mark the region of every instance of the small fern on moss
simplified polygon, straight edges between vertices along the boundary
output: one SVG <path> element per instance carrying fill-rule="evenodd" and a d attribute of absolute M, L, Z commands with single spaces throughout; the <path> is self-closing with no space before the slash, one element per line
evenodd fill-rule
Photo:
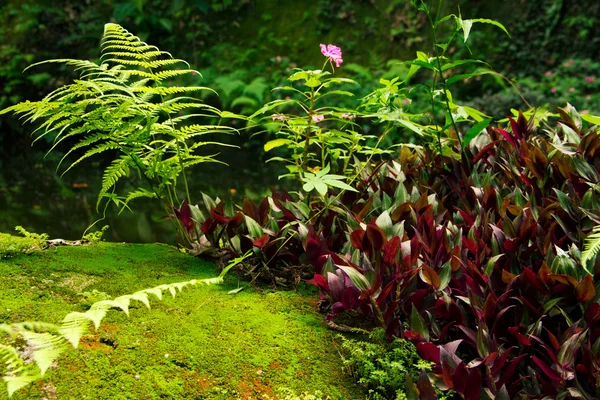
<path fill-rule="evenodd" d="M 39 101 L 26 101 L 0 111 L 0 115 L 9 112 L 21 115 L 28 122 L 40 124 L 35 131 L 36 141 L 45 137 L 54 140 L 50 152 L 60 143 L 68 139 L 75 142 L 63 159 L 74 154 L 79 154 L 63 174 L 87 159 L 103 153 L 115 154 L 114 161 L 104 170 L 101 189 L 97 201 L 97 210 L 105 199 L 125 209 L 130 201 L 143 197 L 159 199 L 170 216 L 174 206 L 179 204 L 177 189 L 179 176 L 185 185 L 187 201 L 191 204 L 184 169 L 199 163 L 218 162 L 213 155 L 201 155 L 196 152 L 206 145 L 222 145 L 213 141 L 197 141 L 204 135 L 215 133 L 234 133 L 235 129 L 219 125 L 216 121 L 226 117 L 237 117 L 203 103 L 191 95 L 211 89 L 199 86 L 189 87 L 173 86 L 169 79 L 188 74 L 199 74 L 183 60 L 173 58 L 170 54 L 144 42 L 117 24 L 106 24 L 101 44 L 100 63 L 82 60 L 62 59 L 43 61 L 27 68 L 47 63 L 60 63 L 74 68 L 81 76 L 72 83 L 58 88 Z M 116 195 L 117 182 L 130 175 L 133 170 L 141 177 L 145 187 L 136 188 L 124 195 Z M 211 124 L 188 123 L 200 118 Z"/>
<path fill-rule="evenodd" d="M 77 348 L 81 337 L 87 333 L 92 322 L 96 330 L 110 309 L 120 310 L 129 316 L 129 304 L 134 300 L 142 303 L 150 309 L 150 294 L 161 300 L 164 292 L 169 292 L 173 297 L 184 288 L 189 286 L 218 284 L 223 282 L 225 276 L 229 270 L 246 259 L 251 253 L 245 255 L 231 260 L 217 277 L 199 280 L 193 280 L 169 284 L 165 284 L 152 288 L 139 291 L 130 295 L 120 296 L 111 300 L 103 300 L 96 302 L 85 312 L 73 312 L 68 314 L 59 325 L 40 322 L 29 322 L 5 324 L 0 324 L 0 375 L 7 385 L 7 391 L 9 397 L 20 389 L 42 378 L 50 366 L 57 360 L 59 356 L 71 347 Z M 3 336 L 8 336 L 8 340 L 4 340 Z"/>

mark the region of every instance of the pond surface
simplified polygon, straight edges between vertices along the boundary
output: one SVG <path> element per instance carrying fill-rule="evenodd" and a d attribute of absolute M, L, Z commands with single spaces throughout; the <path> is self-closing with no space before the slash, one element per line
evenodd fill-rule
<path fill-rule="evenodd" d="M 87 227 L 103 215 L 95 210 L 97 197 L 101 184 L 102 171 L 108 160 L 82 163 L 61 178 L 55 171 L 60 156 L 51 154 L 45 160 L 36 145 L 35 151 L 25 149 L 23 153 L 12 155 L 0 163 L 0 232 L 14 233 L 15 226 L 20 225 L 33 232 L 50 234 L 50 238 L 79 239 Z M 193 203 L 201 200 L 201 191 L 213 197 L 232 196 L 233 200 L 241 204 L 245 195 L 255 200 L 268 193 L 270 187 L 282 185 L 277 176 L 282 172 L 279 165 L 265 164 L 260 154 L 262 149 L 240 143 L 240 149 L 226 149 L 219 158 L 230 166 L 213 163 L 200 165 L 189 171 L 187 176 Z M 97 223 L 97 227 L 110 226 L 103 238 L 109 241 L 138 243 L 159 242 L 174 244 L 176 240 L 175 232 L 170 221 L 164 219 L 164 212 L 155 200 L 141 199 L 131 203 L 133 212 L 125 210 L 119 216 L 119 210 L 109 205 L 105 219 Z"/>

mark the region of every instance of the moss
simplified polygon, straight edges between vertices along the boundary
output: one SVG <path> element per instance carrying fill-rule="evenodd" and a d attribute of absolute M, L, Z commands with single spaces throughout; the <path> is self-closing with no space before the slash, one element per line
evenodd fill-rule
<path fill-rule="evenodd" d="M 17 394 L 14 398 L 83 398 L 138 399 L 179 398 L 218 399 L 285 398 L 292 393 L 322 393 L 333 399 L 364 399 L 363 391 L 341 371 L 337 340 L 324 326 L 321 315 L 315 313 L 315 296 L 284 292 L 263 292 L 247 289 L 233 296 L 227 292 L 237 287 L 237 278 L 229 278 L 224 285 L 206 286 L 185 290 L 176 297 L 153 302 L 151 311 L 134 302 L 129 318 L 119 311 L 109 314 L 98 331 L 85 336 L 79 349 L 69 351 L 58 360 L 58 366 L 50 370 L 44 380 Z M 164 283 L 216 276 L 213 263 L 192 258 L 166 246 L 100 243 L 94 246 L 60 248 L 27 256 L 20 256 L 0 263 L 0 322 L 34 320 L 58 322 L 70 311 L 83 310 L 96 298 L 125 294 Z"/>
<path fill-rule="evenodd" d="M 41 249 L 47 236 L 42 235 L 31 234 L 19 227 L 25 235 L 24 237 L 15 236 L 4 233 L 0 233 L 0 259 L 5 258 L 12 257 L 23 253 L 27 254 Z"/>

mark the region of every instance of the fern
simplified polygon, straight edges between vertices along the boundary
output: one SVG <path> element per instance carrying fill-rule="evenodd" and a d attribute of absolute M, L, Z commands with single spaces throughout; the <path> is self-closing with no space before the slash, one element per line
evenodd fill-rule
<path fill-rule="evenodd" d="M 63 174 L 87 159 L 108 152 L 114 154 L 114 161 L 104 170 L 102 184 L 97 203 L 98 210 L 103 200 L 118 202 L 147 196 L 106 196 L 109 191 L 118 192 L 117 182 L 130 174 L 130 168 L 138 171 L 137 175 L 146 179 L 131 192 L 151 191 L 164 207 L 167 214 L 171 216 L 174 201 L 178 199 L 177 184 L 186 180 L 179 179 L 185 166 L 214 161 L 213 156 L 206 156 L 193 152 L 206 144 L 221 144 L 214 142 L 197 142 L 198 136 L 208 133 L 230 133 L 236 130 L 215 124 L 224 114 L 191 95 L 212 89 L 200 86 L 189 87 L 173 85 L 170 79 L 198 73 L 183 60 L 174 58 L 170 54 L 144 42 L 117 24 L 106 24 L 101 42 L 101 55 L 99 63 L 85 60 L 59 59 L 40 62 L 27 68 L 49 63 L 58 63 L 72 67 L 81 74 L 78 79 L 51 92 L 41 101 L 33 102 L 26 101 L 0 111 L 0 114 L 13 113 L 21 116 L 26 122 L 38 124 L 34 142 L 44 137 L 53 138 L 53 144 L 49 152 L 67 139 L 75 142 L 64 158 L 79 155 L 65 170 Z M 204 125 L 198 118 L 207 118 L 210 124 Z M 188 129 L 184 124 L 189 125 L 188 118 L 195 119 Z M 174 116 L 183 112 L 188 114 Z"/>
<path fill-rule="evenodd" d="M 186 287 L 201 285 L 210 285 L 222 283 L 227 272 L 236 265 L 244 261 L 251 253 L 249 252 L 242 256 L 231 260 L 217 277 L 199 280 L 193 280 L 162 285 L 152 288 L 139 291 L 130 295 L 121 296 L 111 300 L 104 300 L 94 303 L 87 312 L 74 312 L 67 314 L 60 324 L 52 324 L 40 322 L 30 322 L 7 324 L 0 324 L 0 333 L 8 335 L 11 340 L 12 344 L 0 344 L 0 373 L 4 369 L 3 379 L 7 385 L 8 397 L 12 396 L 18 390 L 42 378 L 50 366 L 57 360 L 60 355 L 72 347 L 77 348 L 81 337 L 88 332 L 91 322 L 97 330 L 109 310 L 117 309 L 129 316 L 129 305 L 134 300 L 143 303 L 149 310 L 150 306 L 150 295 L 162 300 L 163 293 L 168 292 L 174 297 Z"/>
<path fill-rule="evenodd" d="M 584 250 L 581 257 L 581 263 L 584 268 L 589 274 L 593 275 L 593 266 L 591 271 L 587 266 L 589 260 L 595 261 L 596 257 L 600 251 L 600 225 L 594 227 L 593 232 L 586 239 L 584 245 Z"/>

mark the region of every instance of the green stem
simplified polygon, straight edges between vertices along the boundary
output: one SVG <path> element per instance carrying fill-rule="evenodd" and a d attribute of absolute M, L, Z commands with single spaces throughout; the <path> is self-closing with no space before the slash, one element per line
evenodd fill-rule
<path fill-rule="evenodd" d="M 440 80 L 442 87 L 447 111 L 451 121 L 451 123 L 456 133 L 457 139 L 462 153 L 463 152 L 462 141 L 460 137 L 460 132 L 457 127 L 456 123 L 452 115 L 452 114 L 447 94 L 447 84 L 446 80 L 443 75 L 439 52 L 436 44 L 437 42 L 437 27 L 432 19 L 431 14 L 431 10 L 428 10 L 426 13 L 432 29 L 433 41 L 433 46 L 438 66 L 438 70 L 435 75 L 439 74 Z M 438 18 L 440 12 L 442 0 L 439 0 L 437 14 L 436 18 Z"/>
<path fill-rule="evenodd" d="M 311 126 L 313 121 L 312 120 L 314 113 L 315 92 L 314 88 L 311 88 L 310 104 L 309 108 L 308 117 L 308 126 L 306 129 L 306 136 L 303 155 L 302 172 L 306 172 L 308 165 L 309 154 L 308 156 L 310 141 L 310 134 Z"/>

